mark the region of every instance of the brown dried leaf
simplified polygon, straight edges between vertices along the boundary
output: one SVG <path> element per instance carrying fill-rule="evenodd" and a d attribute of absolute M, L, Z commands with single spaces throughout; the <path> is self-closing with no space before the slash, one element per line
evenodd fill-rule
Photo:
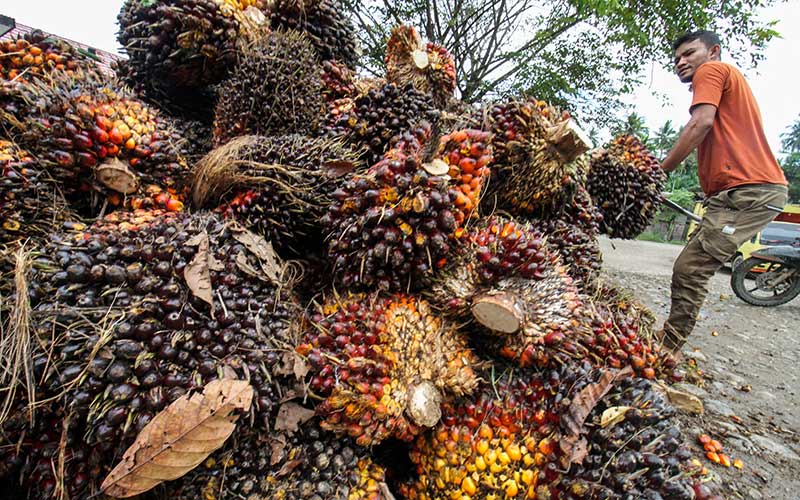
<path fill-rule="evenodd" d="M 332 178 L 338 178 L 354 171 L 358 167 L 358 163 L 352 161 L 340 160 L 333 160 L 322 163 L 324 174 Z"/>
<path fill-rule="evenodd" d="M 293 434 L 299 429 L 299 425 L 313 418 L 315 412 L 293 402 L 287 402 L 280 407 L 274 427 L 276 431 L 288 431 Z"/>
<path fill-rule="evenodd" d="M 629 366 L 624 369 L 619 371 L 605 371 L 596 383 L 588 385 L 575 396 L 572 403 L 566 412 L 562 416 L 562 425 L 568 430 L 570 435 L 578 437 L 582 433 L 584 424 L 586 419 L 599 401 L 610 391 L 615 381 L 628 376 L 632 374 L 632 370 Z"/>
<path fill-rule="evenodd" d="M 298 353 L 293 353 L 294 360 L 293 367 L 293 372 L 297 380 L 302 381 L 311 369 L 309 365 Z"/>
<path fill-rule="evenodd" d="M 627 406 L 614 406 L 606 409 L 601 416 L 601 427 L 605 428 L 606 427 L 613 426 L 620 422 L 624 421 L 626 413 L 634 408 Z"/>
<path fill-rule="evenodd" d="M 266 241 L 265 239 L 249 231 L 238 225 L 234 225 L 231 229 L 236 240 L 241 243 L 253 254 L 259 259 L 261 269 L 268 278 L 276 284 L 280 284 L 280 280 L 282 273 L 282 265 L 271 243 Z"/>
<path fill-rule="evenodd" d="M 291 473 L 295 469 L 303 463 L 303 459 L 296 459 L 291 461 L 286 462 L 282 467 L 276 474 L 277 477 L 282 477 L 287 475 Z"/>
<path fill-rule="evenodd" d="M 280 462 L 283 458 L 284 451 L 286 448 L 288 442 L 286 437 L 282 434 L 277 434 L 275 438 L 270 440 L 270 447 L 271 451 L 270 460 L 270 465 L 273 466 Z"/>
<path fill-rule="evenodd" d="M 213 270 L 218 271 L 224 269 L 220 262 L 216 260 L 210 250 L 208 234 L 204 231 L 191 238 L 186 244 L 189 246 L 197 246 L 198 250 L 194 257 L 184 270 L 184 278 L 186 282 L 193 294 L 211 306 L 213 312 L 214 308 L 213 295 L 213 290 L 210 272 Z"/>
<path fill-rule="evenodd" d="M 583 437 L 570 436 L 561 440 L 558 444 L 568 460 L 568 463 L 581 464 L 588 453 L 588 441 Z"/>
<path fill-rule="evenodd" d="M 202 394 L 186 395 L 178 399 L 158 414 L 138 435 L 135 442 L 125 453 L 122 459 L 106 478 L 101 487 L 101 492 L 113 497 L 126 498 L 145 492 L 164 481 L 177 479 L 191 470 L 222 446 L 235 429 L 238 416 L 233 414 L 234 410 L 249 411 L 253 397 L 253 389 L 247 381 L 224 379 L 212 381 L 206 385 Z"/>

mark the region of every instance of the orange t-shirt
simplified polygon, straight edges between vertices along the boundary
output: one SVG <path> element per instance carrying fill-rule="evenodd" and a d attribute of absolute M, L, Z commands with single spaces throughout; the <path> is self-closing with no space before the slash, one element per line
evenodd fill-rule
<path fill-rule="evenodd" d="M 701 104 L 711 104 L 717 108 L 713 126 L 698 148 L 698 174 L 702 189 L 707 196 L 711 196 L 723 190 L 746 184 L 788 184 L 783 172 L 772 153 L 764 133 L 760 111 L 750 88 L 743 76 L 733 65 L 714 61 L 702 64 L 695 73 L 692 83 L 693 89 L 692 107 Z"/>

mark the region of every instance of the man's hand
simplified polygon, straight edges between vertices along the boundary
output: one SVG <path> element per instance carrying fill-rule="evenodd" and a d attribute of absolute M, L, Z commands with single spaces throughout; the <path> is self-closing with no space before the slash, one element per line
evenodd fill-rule
<path fill-rule="evenodd" d="M 676 169 L 703 140 L 708 133 L 712 128 L 717 109 L 714 105 L 708 104 L 699 104 L 692 109 L 690 120 L 683 129 L 677 141 L 665 159 L 661 163 L 661 167 L 667 174 Z"/>

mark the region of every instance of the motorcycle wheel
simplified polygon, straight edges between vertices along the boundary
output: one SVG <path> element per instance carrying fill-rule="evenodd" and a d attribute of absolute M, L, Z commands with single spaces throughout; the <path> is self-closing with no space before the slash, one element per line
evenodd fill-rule
<path fill-rule="evenodd" d="M 800 294 L 800 270 L 795 268 L 791 269 L 792 274 L 788 279 L 776 286 L 771 286 L 769 282 L 770 277 L 776 275 L 782 271 L 786 270 L 786 266 L 779 263 L 769 262 L 752 257 L 745 260 L 733 270 L 731 277 L 731 286 L 737 297 L 750 304 L 765 307 L 781 305 L 790 301 Z M 767 270 L 759 273 L 750 271 L 760 265 L 768 265 Z"/>

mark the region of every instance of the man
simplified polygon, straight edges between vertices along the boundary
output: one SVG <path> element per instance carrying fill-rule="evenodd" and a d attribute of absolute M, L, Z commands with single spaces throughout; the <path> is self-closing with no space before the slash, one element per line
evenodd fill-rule
<path fill-rule="evenodd" d="M 787 181 L 768 144 L 763 129 L 759 108 L 745 79 L 734 66 L 721 62 L 720 38 L 713 32 L 699 31 L 683 35 L 673 43 L 675 70 L 681 82 L 690 83 L 693 95 L 690 111 L 691 117 L 674 146 L 662 163 L 662 168 L 668 173 L 674 170 L 694 149 L 698 147 L 698 175 L 705 197 L 706 212 L 700 226 L 694 233 L 674 264 L 671 290 L 672 300 L 670 313 L 660 334 L 663 346 L 678 352 L 695 326 L 697 316 L 707 293 L 707 284 L 715 272 L 734 255 L 740 245 L 751 238 L 774 218 L 787 202 Z"/>

